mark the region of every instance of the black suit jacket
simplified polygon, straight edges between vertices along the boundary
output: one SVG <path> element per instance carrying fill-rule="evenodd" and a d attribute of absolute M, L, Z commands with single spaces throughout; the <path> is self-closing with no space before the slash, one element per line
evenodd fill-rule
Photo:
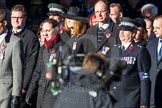
<path fill-rule="evenodd" d="M 115 104 L 115 108 L 124 107 L 138 108 L 140 104 L 141 105 L 148 105 L 149 107 L 150 81 L 148 73 L 151 65 L 150 58 L 150 56 L 146 48 L 136 45 L 133 41 L 128 48 L 124 51 L 123 52 L 120 46 L 121 45 L 116 45 L 110 49 L 110 57 L 119 57 L 127 61 L 128 67 L 127 65 L 127 69 L 123 74 L 121 80 L 112 82 L 112 83 L 110 86 L 110 90 L 112 94 L 116 99 L 117 101 Z"/>
<path fill-rule="evenodd" d="M 159 107 L 159 108 L 162 107 L 162 102 L 161 104 L 162 96 L 162 82 L 161 84 L 162 80 L 162 58 L 159 62 L 157 59 L 158 57 L 156 56 L 158 56 L 157 52 L 158 42 L 158 38 L 155 38 L 153 39 L 149 41 L 148 40 L 147 46 L 146 46 L 148 50 L 150 55 L 151 55 L 151 64 L 152 64 L 150 69 L 150 73 L 151 85 L 152 83 L 151 88 L 151 92 L 150 105 L 153 105 L 151 106 L 155 105 Z"/>

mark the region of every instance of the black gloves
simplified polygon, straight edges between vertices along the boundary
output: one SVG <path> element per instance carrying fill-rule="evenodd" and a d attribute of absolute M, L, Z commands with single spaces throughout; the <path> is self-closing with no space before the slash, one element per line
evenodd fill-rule
<path fill-rule="evenodd" d="M 20 97 L 16 96 L 12 96 L 11 104 L 11 108 L 20 108 Z"/>

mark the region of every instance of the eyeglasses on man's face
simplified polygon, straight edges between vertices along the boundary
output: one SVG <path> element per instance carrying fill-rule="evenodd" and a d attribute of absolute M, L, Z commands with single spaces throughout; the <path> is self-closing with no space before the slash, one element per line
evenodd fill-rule
<path fill-rule="evenodd" d="M 11 19 L 16 20 L 21 20 L 25 17 L 21 16 L 23 17 L 19 17 L 11 16 Z"/>

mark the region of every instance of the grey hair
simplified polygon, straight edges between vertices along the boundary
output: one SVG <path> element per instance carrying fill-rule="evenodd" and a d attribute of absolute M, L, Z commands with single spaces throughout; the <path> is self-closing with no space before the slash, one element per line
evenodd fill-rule
<path fill-rule="evenodd" d="M 141 9 L 141 13 L 143 13 L 144 10 L 151 10 L 151 13 L 155 15 L 155 17 L 158 13 L 158 9 L 156 5 L 150 3 L 148 4 L 143 5 Z"/>

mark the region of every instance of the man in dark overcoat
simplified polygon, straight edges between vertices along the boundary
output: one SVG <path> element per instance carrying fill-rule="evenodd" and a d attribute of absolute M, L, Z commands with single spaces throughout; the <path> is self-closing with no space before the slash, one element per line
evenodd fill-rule
<path fill-rule="evenodd" d="M 95 48 L 94 47 L 94 51 L 99 52 L 97 51 L 102 51 L 103 54 L 107 53 L 109 51 L 110 47 L 114 45 L 115 44 L 119 43 L 118 32 L 119 31 L 117 27 L 113 22 L 113 21 L 110 20 L 109 15 L 109 9 L 107 5 L 103 0 L 99 0 L 94 6 L 94 10 L 98 24 L 96 24 L 96 25 L 89 28 L 86 33 L 92 37 L 92 39 L 91 39 L 94 44 Z"/>
<path fill-rule="evenodd" d="M 114 45 L 110 50 L 110 57 L 119 57 L 124 60 L 127 61 L 128 66 L 124 73 L 123 74 L 121 79 L 116 79 L 116 81 L 113 81 L 111 85 L 110 86 L 110 91 L 112 95 L 116 98 L 116 101 L 114 105 L 114 108 L 148 108 L 149 106 L 150 82 L 149 75 L 149 71 L 151 64 L 150 56 L 146 48 L 145 48 L 134 43 L 133 38 L 135 35 L 137 27 L 135 24 L 137 24 L 132 19 L 125 17 L 124 17 L 120 19 L 121 22 L 119 26 L 120 30 L 119 33 L 119 37 L 121 41 L 121 44 L 117 45 Z"/>
<path fill-rule="evenodd" d="M 150 70 L 151 87 L 151 91 L 150 104 L 150 108 L 161 108 L 162 106 L 161 99 L 162 101 L 162 82 L 161 84 L 162 78 L 162 63 L 161 52 L 161 48 L 162 42 L 161 44 L 162 36 L 162 16 L 157 16 L 154 20 L 153 24 L 154 28 L 154 32 L 157 38 L 151 39 L 153 40 L 148 41 L 147 46 L 146 46 L 148 50 L 150 55 L 151 55 L 151 65 L 152 63 Z"/>
<path fill-rule="evenodd" d="M 39 48 L 39 44 L 37 36 L 29 29 L 27 28 L 26 23 L 27 17 L 27 13 L 25 7 L 22 5 L 16 5 L 12 7 L 11 12 L 11 23 L 12 27 L 11 31 L 13 34 L 21 39 L 22 39 L 23 43 L 24 55 L 25 53 L 24 60 L 24 71 L 23 81 L 22 96 L 22 101 L 24 101 L 24 98 L 28 89 L 32 76 L 33 70 L 34 70 L 37 59 L 38 52 Z M 21 107 L 24 108 L 24 106 Z"/>

